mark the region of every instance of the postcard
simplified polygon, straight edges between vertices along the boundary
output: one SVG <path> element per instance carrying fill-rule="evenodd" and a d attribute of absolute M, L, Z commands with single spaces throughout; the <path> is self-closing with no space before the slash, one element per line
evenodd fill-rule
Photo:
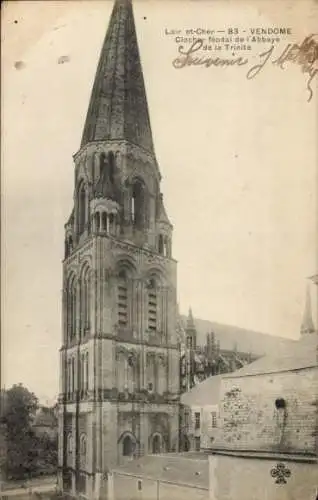
<path fill-rule="evenodd" d="M 2 18 L 2 254 L 1 473 L 2 498 L 162 499 L 265 500 L 317 500 L 318 401 L 317 298 L 317 187 L 318 3 L 314 0 L 103 0 L 3 1 Z"/>

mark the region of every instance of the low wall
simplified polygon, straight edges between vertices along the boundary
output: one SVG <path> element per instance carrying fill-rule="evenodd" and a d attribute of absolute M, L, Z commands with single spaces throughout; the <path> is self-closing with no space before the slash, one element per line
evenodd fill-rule
<path fill-rule="evenodd" d="M 243 456 L 222 454 L 214 454 L 209 456 L 209 500 L 317 500 L 318 488 L 318 468 L 316 459 L 303 457 L 292 457 L 281 455 L 271 456 L 247 455 Z"/>

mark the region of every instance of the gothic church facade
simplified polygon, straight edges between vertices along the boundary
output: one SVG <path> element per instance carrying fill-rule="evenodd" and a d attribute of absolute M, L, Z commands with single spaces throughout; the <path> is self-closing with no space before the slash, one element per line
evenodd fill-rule
<path fill-rule="evenodd" d="M 108 469 L 143 454 L 178 450 L 179 386 L 179 355 L 176 334 L 176 263 L 172 256 L 172 226 L 167 216 L 160 188 L 161 177 L 154 150 L 146 95 L 131 2 L 127 0 L 116 0 L 102 49 L 89 105 L 80 149 L 74 156 L 75 169 L 74 208 L 65 226 L 65 258 L 63 264 L 63 344 L 60 351 L 59 460 L 58 489 L 73 496 L 104 498 Z"/>

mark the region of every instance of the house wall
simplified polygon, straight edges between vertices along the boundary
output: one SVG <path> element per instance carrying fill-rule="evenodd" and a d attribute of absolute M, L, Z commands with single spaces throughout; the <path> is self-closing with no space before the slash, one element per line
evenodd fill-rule
<path fill-rule="evenodd" d="M 168 482 L 129 475 L 120 474 L 116 472 L 113 472 L 108 481 L 109 486 L 108 495 L 108 500 L 181 500 L 202 500 L 208 498 L 208 490 L 203 488 L 196 488 L 189 486 Z"/>
<path fill-rule="evenodd" d="M 221 422 L 222 432 L 216 437 L 215 446 L 230 449 L 282 451 L 308 453 L 317 453 L 317 412 L 318 390 L 318 367 L 306 369 L 276 373 L 223 379 L 221 393 Z M 277 409 L 275 403 L 279 399 L 284 399 L 286 405 L 285 409 Z"/>
<path fill-rule="evenodd" d="M 317 463 L 303 463 L 295 461 L 285 461 L 278 458 L 266 459 L 266 460 L 254 457 L 244 458 L 229 456 L 214 455 L 210 457 L 209 467 L 210 471 L 210 494 L 209 498 L 212 500 L 227 500 L 231 499 L 242 500 L 316 500 L 318 487 L 317 476 Z M 278 463 L 282 464 L 280 469 L 276 468 Z M 282 470 L 280 475 L 278 470 Z"/>
<path fill-rule="evenodd" d="M 194 405 L 196 406 L 184 406 L 181 413 L 181 427 L 189 442 L 191 450 L 210 448 L 214 442 L 219 432 L 220 428 L 219 405 L 212 405 L 200 406 Z M 200 426 L 196 426 L 196 414 L 200 413 Z M 212 420 L 212 413 L 214 417 Z"/>

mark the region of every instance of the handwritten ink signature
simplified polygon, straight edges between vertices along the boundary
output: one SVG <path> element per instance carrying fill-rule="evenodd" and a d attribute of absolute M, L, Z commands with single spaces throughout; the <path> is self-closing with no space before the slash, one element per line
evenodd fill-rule
<path fill-rule="evenodd" d="M 267 50 L 259 55 L 259 62 L 251 67 L 246 74 L 246 78 L 250 80 L 259 75 L 264 68 L 270 62 L 284 71 L 287 63 L 291 63 L 299 65 L 303 73 L 308 75 L 306 85 L 309 95 L 307 101 L 311 101 L 313 94 L 312 83 L 318 72 L 318 41 L 314 39 L 318 34 L 311 34 L 305 38 L 301 44 L 288 44 L 277 58 L 274 59 L 275 46 L 273 45 Z M 243 66 L 249 63 L 248 58 L 244 57 L 224 58 L 208 56 L 196 53 L 203 47 L 203 39 L 198 39 L 191 45 L 189 49 L 185 50 L 183 45 L 178 47 L 179 56 L 172 63 L 175 69 L 181 69 L 187 66 L 202 66 L 207 68 L 213 66 L 219 67 L 238 66 Z"/>
<path fill-rule="evenodd" d="M 179 45 L 178 51 L 181 56 L 174 59 L 173 64 L 174 68 L 179 69 L 192 65 L 197 66 L 203 66 L 207 67 L 214 66 L 219 66 L 223 67 L 228 66 L 233 66 L 237 65 L 240 66 L 244 65 L 248 63 L 248 59 L 240 57 L 234 58 L 228 58 L 212 57 L 203 55 L 194 57 L 192 55 L 201 49 L 203 45 L 203 41 L 204 40 L 200 39 L 195 40 L 188 50 L 184 50 L 184 46 Z"/>

